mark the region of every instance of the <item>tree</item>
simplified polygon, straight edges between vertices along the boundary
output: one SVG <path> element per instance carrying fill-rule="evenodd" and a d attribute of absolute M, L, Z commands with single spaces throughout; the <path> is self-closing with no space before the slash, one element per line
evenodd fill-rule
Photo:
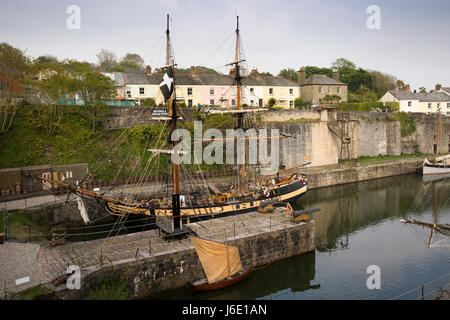
<path fill-rule="evenodd" d="M 63 65 L 58 62 L 44 62 L 50 60 L 36 59 L 33 64 L 33 73 L 37 75 L 37 80 L 33 82 L 33 88 L 35 89 L 33 93 L 35 102 L 28 109 L 29 118 L 31 123 L 37 127 L 44 130 L 47 136 L 54 135 L 61 126 L 61 122 L 64 113 L 63 98 L 65 95 L 70 93 L 69 80 Z"/>
<path fill-rule="evenodd" d="M 99 66 L 103 69 L 108 72 L 114 71 L 114 68 L 118 65 L 116 56 L 113 52 L 103 49 L 102 48 L 99 54 L 97 54 L 98 62 Z"/>
<path fill-rule="evenodd" d="M 120 64 L 121 67 L 125 69 L 138 70 L 144 69 L 144 60 L 140 55 L 132 53 L 127 53 L 121 60 L 119 64 Z"/>
<path fill-rule="evenodd" d="M 426 93 L 427 92 L 425 87 L 420 87 L 419 90 L 420 93 Z"/>
<path fill-rule="evenodd" d="M 322 68 L 315 66 L 306 66 L 305 68 L 306 76 L 307 78 L 315 74 L 320 75 L 325 75 L 329 77 L 333 77 L 333 73 L 331 68 Z"/>
<path fill-rule="evenodd" d="M 397 79 L 393 76 L 386 73 L 384 73 L 377 71 L 370 71 L 369 73 L 371 80 L 370 84 L 369 84 L 368 88 L 375 93 L 376 93 L 378 98 L 385 94 L 387 90 L 394 90 L 396 87 L 396 81 Z"/>
<path fill-rule="evenodd" d="M 286 68 L 288 69 L 283 69 L 279 72 L 278 76 L 280 76 L 288 80 L 290 80 L 296 82 L 297 82 L 298 79 L 298 75 L 296 71 L 292 68 Z"/>
<path fill-rule="evenodd" d="M 24 91 L 26 86 L 31 80 L 30 65 L 31 63 L 29 58 L 24 55 L 24 52 L 5 43 L 0 43 L 0 135 L 2 135 L 9 131 L 20 103 L 24 96 Z"/>
<path fill-rule="evenodd" d="M 406 88 L 405 83 L 401 80 L 397 80 L 396 83 L 396 88 L 399 90 L 404 90 Z"/>
<path fill-rule="evenodd" d="M 44 56 L 40 56 L 35 59 L 35 62 L 42 63 L 58 63 L 59 61 L 57 57 L 50 55 L 42 55 Z"/>
<path fill-rule="evenodd" d="M 271 73 L 267 72 L 259 72 L 258 71 L 259 75 L 266 76 L 273 76 Z"/>
<path fill-rule="evenodd" d="M 342 69 L 355 70 L 357 69 L 356 65 L 352 62 L 347 59 L 343 58 L 340 58 L 336 60 L 331 65 L 333 69 L 342 70 Z"/>
<path fill-rule="evenodd" d="M 95 132 L 98 123 L 103 120 L 109 111 L 109 107 L 102 100 L 113 98 L 116 94 L 110 78 L 94 71 L 88 63 L 86 63 L 75 61 L 67 61 L 67 70 L 69 74 L 69 87 L 71 91 L 79 93 L 84 104 L 79 108 L 82 110 L 83 114 L 92 124 L 92 130 Z"/>

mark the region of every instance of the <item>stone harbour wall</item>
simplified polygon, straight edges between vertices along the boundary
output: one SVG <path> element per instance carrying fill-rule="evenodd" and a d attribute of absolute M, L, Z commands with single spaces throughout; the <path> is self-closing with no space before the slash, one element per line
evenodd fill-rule
<path fill-rule="evenodd" d="M 82 273 L 82 290 L 73 290 L 63 289 L 56 293 L 56 297 L 62 299 L 79 299 L 85 297 L 91 289 L 97 287 L 105 277 L 110 277 L 120 275 L 125 282 L 130 292 L 136 297 L 141 298 L 154 296 L 189 285 L 196 280 L 206 277 L 194 248 L 190 242 L 186 242 L 184 250 L 174 249 L 145 258 L 139 259 L 132 259 L 115 262 L 111 265 L 104 266 L 99 269 L 94 267 L 85 269 Z M 239 247 L 243 267 L 250 265 L 256 267 L 293 256 L 313 251 L 315 250 L 314 239 L 314 221 L 300 223 L 274 227 L 268 232 L 259 232 L 229 237 L 227 243 Z"/>

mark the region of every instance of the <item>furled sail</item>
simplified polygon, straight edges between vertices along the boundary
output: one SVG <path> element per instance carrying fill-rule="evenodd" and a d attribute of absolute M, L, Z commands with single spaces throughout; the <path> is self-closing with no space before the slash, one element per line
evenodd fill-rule
<path fill-rule="evenodd" d="M 238 248 L 217 242 L 196 237 L 191 237 L 190 239 L 194 245 L 194 246 L 206 275 L 209 283 L 217 282 L 235 274 L 236 273 L 243 270 L 241 262 Z"/>

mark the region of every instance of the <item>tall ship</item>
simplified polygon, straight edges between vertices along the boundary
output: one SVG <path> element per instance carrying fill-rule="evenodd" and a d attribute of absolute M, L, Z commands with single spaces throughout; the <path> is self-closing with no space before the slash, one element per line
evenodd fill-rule
<path fill-rule="evenodd" d="M 168 106 L 168 116 L 165 125 L 168 130 L 168 138 L 164 137 L 158 148 L 148 149 L 152 156 L 171 155 L 172 159 L 168 174 L 170 180 L 163 184 L 162 191 L 147 198 L 130 197 L 117 199 L 92 190 L 84 189 L 79 185 L 71 185 L 57 180 L 45 178 L 41 176 L 34 176 L 40 181 L 53 184 L 76 194 L 78 199 L 89 198 L 94 199 L 99 203 L 111 214 L 123 218 L 132 215 L 150 216 L 156 218 L 156 223 L 161 230 L 170 234 L 180 234 L 189 230 L 187 225 L 192 219 L 201 218 L 215 218 L 258 210 L 270 204 L 282 204 L 286 205 L 293 202 L 307 192 L 307 179 L 305 175 L 294 173 L 290 170 L 301 166 L 285 169 L 281 167 L 274 173 L 262 175 L 258 166 L 249 166 L 245 163 L 233 165 L 234 176 L 228 187 L 220 189 L 213 186 L 204 176 L 201 170 L 196 172 L 191 169 L 196 165 L 188 164 L 178 164 L 177 158 L 181 153 L 174 151 L 180 142 L 179 138 L 169 139 L 178 128 L 184 124 L 180 116 L 182 109 L 177 104 L 176 85 L 177 81 L 176 66 L 172 52 L 169 24 L 169 15 L 167 15 L 166 44 L 166 65 L 161 68 L 164 72 L 161 80 L 160 89 Z M 233 70 L 233 85 L 236 89 L 237 103 L 237 109 L 227 111 L 234 117 L 234 129 L 248 130 L 245 119 L 248 110 L 241 108 L 242 84 L 241 65 L 245 60 L 240 58 L 240 42 L 239 16 L 237 18 L 235 53 L 235 60 L 228 64 Z M 286 137 L 281 135 L 256 139 L 277 139 Z M 238 139 L 247 140 L 251 138 L 237 138 L 232 142 L 237 145 Z M 244 154 L 249 151 L 241 150 Z"/>

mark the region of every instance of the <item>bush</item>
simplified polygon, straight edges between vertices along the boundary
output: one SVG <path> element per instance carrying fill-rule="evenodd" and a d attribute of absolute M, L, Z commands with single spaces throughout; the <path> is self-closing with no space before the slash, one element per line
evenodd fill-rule
<path fill-rule="evenodd" d="M 90 291 L 87 297 L 87 300 L 128 300 L 132 298 L 128 291 L 127 287 L 126 287 L 125 283 L 121 277 L 106 277 L 98 288 Z"/>
<path fill-rule="evenodd" d="M 412 133 L 416 131 L 416 121 L 415 116 L 411 114 L 406 112 L 395 112 L 397 113 L 389 114 L 386 116 L 386 120 L 391 121 L 400 121 L 401 127 L 401 135 L 402 137 L 406 137 L 410 135 Z"/>
<path fill-rule="evenodd" d="M 368 112 L 374 109 L 381 109 L 381 110 L 385 109 L 382 102 L 378 102 L 372 101 L 374 102 L 364 102 L 360 103 L 356 102 L 352 102 L 342 103 L 338 105 L 337 109 L 340 111 L 353 111 L 364 112 Z"/>
<path fill-rule="evenodd" d="M 276 103 L 276 99 L 274 98 L 270 98 L 268 101 L 268 103 L 269 107 L 273 107 Z"/>
<path fill-rule="evenodd" d="M 146 106 L 153 107 L 156 105 L 155 99 L 151 98 L 146 98 L 144 101 L 143 99 L 142 106 Z"/>
<path fill-rule="evenodd" d="M 389 111 L 393 112 L 395 111 L 399 111 L 399 102 L 385 102 L 385 108 Z"/>
<path fill-rule="evenodd" d="M 304 101 L 300 98 L 296 98 L 294 101 L 294 105 L 296 108 L 303 109 L 307 109 L 311 104 L 310 102 L 306 102 Z"/>

